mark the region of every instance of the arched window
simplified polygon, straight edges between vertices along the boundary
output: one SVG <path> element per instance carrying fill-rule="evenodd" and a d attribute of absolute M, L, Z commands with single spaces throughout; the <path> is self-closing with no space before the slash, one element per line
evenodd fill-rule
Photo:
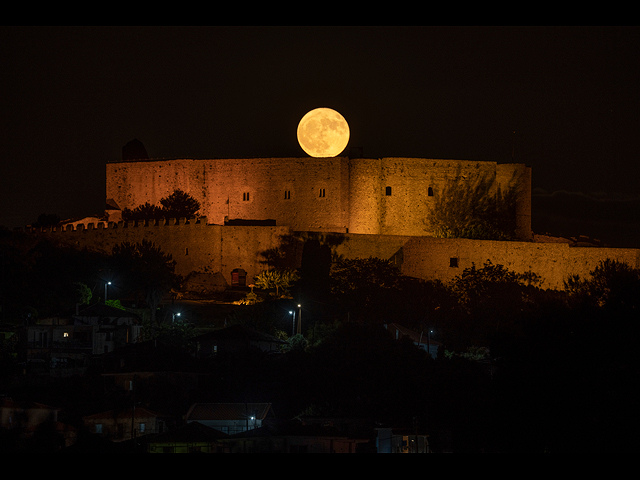
<path fill-rule="evenodd" d="M 428 196 L 433 196 L 433 189 L 432 187 L 428 187 Z"/>

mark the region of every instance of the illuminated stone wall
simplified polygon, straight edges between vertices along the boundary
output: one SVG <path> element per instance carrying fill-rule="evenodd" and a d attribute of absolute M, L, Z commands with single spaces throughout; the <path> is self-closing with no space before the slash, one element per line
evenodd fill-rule
<path fill-rule="evenodd" d="M 640 249 L 621 248 L 572 247 L 565 243 L 541 243 L 517 241 L 489 241 L 465 239 L 449 239 L 426 237 L 386 235 L 338 234 L 326 240 L 333 245 L 332 250 L 335 258 L 362 258 L 375 257 L 389 260 L 400 268 L 403 274 L 413 277 L 428 280 L 439 280 L 446 283 L 462 273 L 464 269 L 472 267 L 482 268 L 486 261 L 504 266 L 510 270 L 519 273 L 534 272 L 542 278 L 542 288 L 563 289 L 565 280 L 571 275 L 579 275 L 584 278 L 602 261 L 608 259 L 625 263 L 634 268 L 640 268 Z"/>
<path fill-rule="evenodd" d="M 182 218 L 156 222 L 110 222 L 106 226 L 102 223 L 84 225 L 68 226 L 64 229 L 49 228 L 40 230 L 46 232 L 54 238 L 79 248 L 88 248 L 110 253 L 115 245 L 126 242 L 139 243 L 145 240 L 152 242 L 176 261 L 176 273 L 185 276 L 194 271 L 212 273 L 221 272 L 226 280 L 230 282 L 232 269 L 240 268 L 247 271 L 248 278 L 252 278 L 263 270 L 261 252 L 278 246 L 281 236 L 289 232 L 288 227 L 266 226 L 231 226 L 209 225 L 206 218 L 188 219 Z"/>
<path fill-rule="evenodd" d="M 544 288 L 561 289 L 568 276 L 576 274 L 585 277 L 602 261 L 608 259 L 626 263 L 635 268 L 640 268 L 640 249 L 621 248 L 572 247 L 565 243 L 549 243 L 486 241 L 465 239 L 443 239 L 424 237 L 411 237 L 403 246 L 403 261 L 402 270 L 404 274 L 419 278 L 438 279 L 446 283 L 473 265 L 480 269 L 488 260 L 495 264 L 500 264 L 512 271 L 519 273 L 533 272 L 541 276 Z"/>
<path fill-rule="evenodd" d="M 115 200 L 120 208 L 133 208 L 146 202 L 157 204 L 176 189 L 183 189 L 201 203 L 201 218 L 135 224 L 117 223 L 69 226 L 63 230 L 49 230 L 50 234 L 79 247 L 88 247 L 110 252 L 114 245 L 124 242 L 152 241 L 177 261 L 177 273 L 184 275 L 194 272 L 220 273 L 229 281 L 232 269 L 246 269 L 248 281 L 265 268 L 263 252 L 280 246 L 281 237 L 293 233 L 300 238 L 317 238 L 331 244 L 335 257 L 354 258 L 376 257 L 391 260 L 410 276 L 447 282 L 473 264 L 480 268 L 487 260 L 521 273 L 531 271 L 543 277 L 546 288 L 562 288 L 564 280 L 571 274 L 586 275 L 603 259 L 614 259 L 640 269 L 640 250 L 584 247 L 570 247 L 566 244 L 531 243 L 531 170 L 522 164 L 405 158 L 355 159 L 338 157 L 329 159 L 301 158 L 190 160 L 186 159 L 115 162 L 107 165 L 107 198 Z M 500 188 L 516 185 L 520 192 L 516 207 L 520 241 L 508 242 L 434 238 L 427 216 L 432 203 L 451 179 L 470 183 L 483 176 L 493 177 Z M 277 226 L 224 226 L 225 219 L 275 220 Z M 300 267 L 301 249 L 300 244 L 290 268 Z"/>
<path fill-rule="evenodd" d="M 211 223 L 221 225 L 227 219 L 275 220 L 277 225 L 286 225 L 295 230 L 317 230 L 346 232 L 348 218 L 348 159 L 341 157 L 327 159 L 263 159 L 161 160 L 111 163 L 107 165 L 107 199 L 114 199 L 121 209 L 134 208 L 147 202 L 158 206 L 161 198 L 168 196 L 177 188 L 188 193 L 201 203 L 200 214 L 206 216 Z"/>
<path fill-rule="evenodd" d="M 248 282 L 265 268 L 263 252 L 281 246 L 282 237 L 292 235 L 300 241 L 288 267 L 300 268 L 302 245 L 307 239 L 316 239 L 331 246 L 335 258 L 362 258 L 375 257 L 390 260 L 406 275 L 427 280 L 449 281 L 474 264 L 480 268 L 488 260 L 518 273 L 533 272 L 542 277 L 545 288 L 562 289 L 564 280 L 574 274 L 585 276 L 596 267 L 599 261 L 610 259 L 626 263 L 635 268 L 640 268 L 640 249 L 622 248 L 571 247 L 565 243 L 550 243 L 491 241 L 391 235 L 348 234 L 320 232 L 293 232 L 286 226 L 224 226 L 207 224 L 207 218 L 182 220 L 165 222 L 132 224 L 122 223 L 77 225 L 58 230 L 51 228 L 37 230 L 79 248 L 89 247 L 108 252 L 116 245 L 123 242 L 137 243 L 146 240 L 153 242 L 177 261 L 176 272 L 185 276 L 192 272 L 221 273 L 229 283 L 232 270 L 238 268 L 246 269 Z"/>
<path fill-rule="evenodd" d="M 351 159 L 350 218 L 349 232 L 370 234 L 424 236 L 433 235 L 434 229 L 428 220 L 435 199 L 441 195 L 448 181 L 458 181 L 472 184 L 480 178 L 486 177 L 496 180 L 496 185 L 505 190 L 511 187 L 518 187 L 519 193 L 516 209 L 517 237 L 523 240 L 531 240 L 531 170 L 523 164 L 498 164 L 494 162 L 484 162 L 387 157 L 380 159 Z"/>
<path fill-rule="evenodd" d="M 472 182 L 481 176 L 494 177 L 502 188 L 517 184 L 521 192 L 518 202 L 518 238 L 526 240 L 531 238 L 530 199 L 531 187 L 530 168 L 520 164 L 408 158 L 350 159 L 345 156 L 325 159 L 311 158 L 211 159 L 207 160 L 154 160 L 107 163 L 107 199 L 113 199 L 121 209 L 134 208 L 146 202 L 156 205 L 176 189 L 184 190 L 200 202 L 202 214 L 215 224 L 224 224 L 225 218 L 234 219 L 275 220 L 277 225 L 285 225 L 296 231 L 319 231 L 367 234 L 423 236 L 431 234 L 433 229 L 428 220 L 430 208 L 436 196 L 442 193 L 445 183 L 450 180 Z"/>

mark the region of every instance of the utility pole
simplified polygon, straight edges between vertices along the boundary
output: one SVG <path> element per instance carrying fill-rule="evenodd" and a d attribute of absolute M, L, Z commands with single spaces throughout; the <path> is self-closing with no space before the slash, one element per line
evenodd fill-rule
<path fill-rule="evenodd" d="M 292 336 L 295 335 L 296 331 L 295 318 L 295 310 L 293 310 L 289 312 L 292 316 Z"/>
<path fill-rule="evenodd" d="M 132 449 L 134 452 L 136 448 L 135 445 L 135 374 L 134 374 L 132 379 L 130 389 L 131 387 L 132 393 L 132 412 L 131 429 Z"/>

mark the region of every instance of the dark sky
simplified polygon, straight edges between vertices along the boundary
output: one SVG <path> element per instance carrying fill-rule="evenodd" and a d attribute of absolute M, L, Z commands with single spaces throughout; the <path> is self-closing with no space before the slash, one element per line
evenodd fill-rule
<path fill-rule="evenodd" d="M 166 27 L 0 27 L 0 83 L 2 99 L 2 182 L 0 186 L 0 225 L 15 227 L 34 222 L 40 213 L 53 213 L 65 218 L 101 213 L 104 209 L 106 162 L 120 159 L 122 146 L 135 137 L 143 142 L 150 156 L 193 158 L 306 156 L 295 139 L 297 124 L 306 112 L 320 106 L 332 107 L 345 117 L 351 129 L 350 147 L 361 147 L 365 157 L 402 156 L 526 163 L 533 168 L 533 231 L 561 235 L 588 235 L 618 246 L 640 246 L 640 165 L 640 29 L 633 27 L 278 27 L 180 28 Z"/>

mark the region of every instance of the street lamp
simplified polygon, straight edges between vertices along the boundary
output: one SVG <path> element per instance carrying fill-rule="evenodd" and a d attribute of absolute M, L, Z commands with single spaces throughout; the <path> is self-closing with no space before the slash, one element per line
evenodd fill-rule
<path fill-rule="evenodd" d="M 298 314 L 297 333 L 300 334 L 301 334 L 301 304 L 298 304 Z"/>
<path fill-rule="evenodd" d="M 108 285 L 112 284 L 111 283 L 110 281 L 105 283 L 105 295 L 104 300 L 105 298 L 105 303 L 106 305 L 107 297 L 107 289 Z"/>
<path fill-rule="evenodd" d="M 292 335 L 295 335 L 295 311 L 289 311 L 289 312 L 292 316 Z"/>
<path fill-rule="evenodd" d="M 175 317 L 178 316 L 178 317 L 182 314 L 179 312 L 174 312 L 172 315 L 172 323 L 176 322 L 175 321 Z"/>

